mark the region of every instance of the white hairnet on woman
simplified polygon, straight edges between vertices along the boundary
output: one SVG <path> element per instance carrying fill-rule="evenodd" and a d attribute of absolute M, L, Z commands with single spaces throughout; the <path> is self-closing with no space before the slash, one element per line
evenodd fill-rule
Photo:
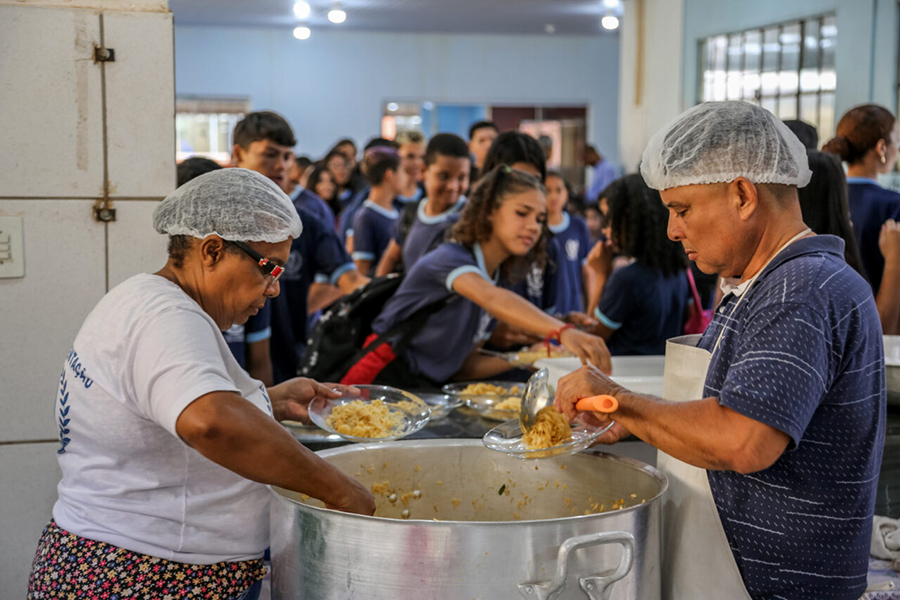
<path fill-rule="evenodd" d="M 56 406 L 60 445 L 57 453 L 62 475 L 52 519 L 40 538 L 29 585 L 29 598 L 59 598 L 57 581 L 73 585 L 67 589 L 92 598 L 120 589 L 129 598 L 148 600 L 167 597 L 196 598 L 195 589 L 211 597 L 248 600 L 257 599 L 265 569 L 261 560 L 268 545 L 270 484 L 318 498 L 331 508 L 372 515 L 375 501 L 366 488 L 301 445 L 277 421 L 308 420 L 307 406 L 315 397 L 336 398 L 343 393 L 308 379 L 295 378 L 270 387 L 244 370 L 220 333 L 259 314 L 280 290 L 279 277 L 303 226 L 289 198 L 269 178 L 245 169 L 220 169 L 195 178 L 166 198 L 154 212 L 154 228 L 169 235 L 168 260 L 158 272 L 137 274 L 109 292 L 86 318 L 64 363 Z"/>
<path fill-rule="evenodd" d="M 154 227 L 158 232 L 170 235 L 186 235 L 202 239 L 214 233 L 225 240 L 238 241 L 256 241 L 274 243 L 301 236 L 302 225 L 298 214 L 287 195 L 270 179 L 254 171 L 240 168 L 229 168 L 206 173 L 188 182 L 167 197 L 154 211 Z"/>
<path fill-rule="evenodd" d="M 661 190 L 688 185 L 730 182 L 739 177 L 744 177 L 757 184 L 773 183 L 804 187 L 811 177 L 805 148 L 799 140 L 780 120 L 767 110 L 743 101 L 706 102 L 687 110 L 665 126 L 651 138 L 642 156 L 641 173 L 650 188 Z"/>

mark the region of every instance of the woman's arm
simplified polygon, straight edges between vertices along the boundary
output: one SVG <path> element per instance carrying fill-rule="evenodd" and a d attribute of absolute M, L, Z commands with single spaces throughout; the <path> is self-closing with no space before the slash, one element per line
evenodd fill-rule
<path fill-rule="evenodd" d="M 563 330 L 565 323 L 545 313 L 514 292 L 498 287 L 477 273 L 467 272 L 457 276 L 452 285 L 454 291 L 480 306 L 497 319 L 530 333 L 544 337 L 561 330 L 560 343 L 584 361 L 597 365 L 606 372 L 611 372 L 611 362 L 609 352 L 603 340 L 595 336 L 570 328 Z"/>
<path fill-rule="evenodd" d="M 880 287 L 876 299 L 876 303 L 884 335 L 895 335 L 900 333 L 900 224 L 890 219 L 883 224 L 879 237 L 879 247 L 885 259 L 885 264 Z"/>
<path fill-rule="evenodd" d="M 182 411 L 176 422 L 176 431 L 185 442 L 205 457 L 245 478 L 268 485 L 274 485 L 305 494 L 323 501 L 329 508 L 369 515 L 374 514 L 375 507 L 373 495 L 361 484 L 304 447 L 273 419 L 235 392 L 212 392 L 197 399 Z"/>
<path fill-rule="evenodd" d="M 380 260 L 375 273 L 376 277 L 387 275 L 396 271 L 396 265 L 400 262 L 402 255 L 402 247 L 393 239 L 391 239 Z"/>

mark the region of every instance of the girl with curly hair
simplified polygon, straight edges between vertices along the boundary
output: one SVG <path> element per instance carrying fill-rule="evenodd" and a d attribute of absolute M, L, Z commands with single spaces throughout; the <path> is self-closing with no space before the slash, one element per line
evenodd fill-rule
<path fill-rule="evenodd" d="M 494 318 L 543 338 L 556 339 L 574 355 L 610 371 L 609 354 L 602 339 L 580 331 L 545 313 L 517 294 L 496 284 L 500 277 L 513 280 L 524 278 L 527 265 L 546 261 L 546 239 L 542 234 L 546 217 L 546 199 L 543 186 L 534 176 L 501 165 L 486 176 L 476 188 L 452 231 L 453 238 L 418 260 L 375 320 L 364 348 L 369 351 L 348 371 L 342 381 L 361 384 L 374 382 L 411 388 L 431 387 L 447 381 L 483 379 L 509 370 L 509 362 L 484 355 L 477 351 L 489 336 Z M 419 329 L 403 339 L 387 339 L 383 336 L 426 306 L 438 306 Z"/>

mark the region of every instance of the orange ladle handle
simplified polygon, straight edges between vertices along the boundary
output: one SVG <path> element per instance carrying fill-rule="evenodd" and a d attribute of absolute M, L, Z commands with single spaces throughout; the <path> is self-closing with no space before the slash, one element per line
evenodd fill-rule
<path fill-rule="evenodd" d="M 618 402 L 616 398 L 610 395 L 604 394 L 582 398 L 575 403 L 575 409 L 579 411 L 588 411 L 606 413 L 614 413 L 618 408 Z"/>

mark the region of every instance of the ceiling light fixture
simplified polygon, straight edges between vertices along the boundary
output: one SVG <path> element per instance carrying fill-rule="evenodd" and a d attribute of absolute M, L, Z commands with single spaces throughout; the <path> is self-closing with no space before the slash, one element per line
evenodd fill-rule
<path fill-rule="evenodd" d="M 601 24 L 603 28 L 611 31 L 616 30 L 619 26 L 619 20 L 616 16 L 606 15 L 601 20 Z"/>
<path fill-rule="evenodd" d="M 391 102 L 387 104 L 387 107 L 390 112 L 395 112 L 399 109 L 399 105 L 395 102 Z"/>
<path fill-rule="evenodd" d="M 603 7 L 607 9 L 618 9 L 621 3 L 620 0 L 603 0 L 602 3 Z"/>
<path fill-rule="evenodd" d="M 339 24 L 343 23 L 346 19 L 346 12 L 342 10 L 339 2 L 335 2 L 332 7 L 327 16 L 329 21 L 335 24 Z"/>
<path fill-rule="evenodd" d="M 310 28 L 305 26 L 297 26 L 293 31 L 293 35 L 296 39 L 301 40 L 305 40 L 310 38 L 311 32 Z"/>
<path fill-rule="evenodd" d="M 293 10 L 296 17 L 302 21 L 308 19 L 311 13 L 311 8 L 309 4 L 303 0 L 300 0 L 294 4 Z"/>

